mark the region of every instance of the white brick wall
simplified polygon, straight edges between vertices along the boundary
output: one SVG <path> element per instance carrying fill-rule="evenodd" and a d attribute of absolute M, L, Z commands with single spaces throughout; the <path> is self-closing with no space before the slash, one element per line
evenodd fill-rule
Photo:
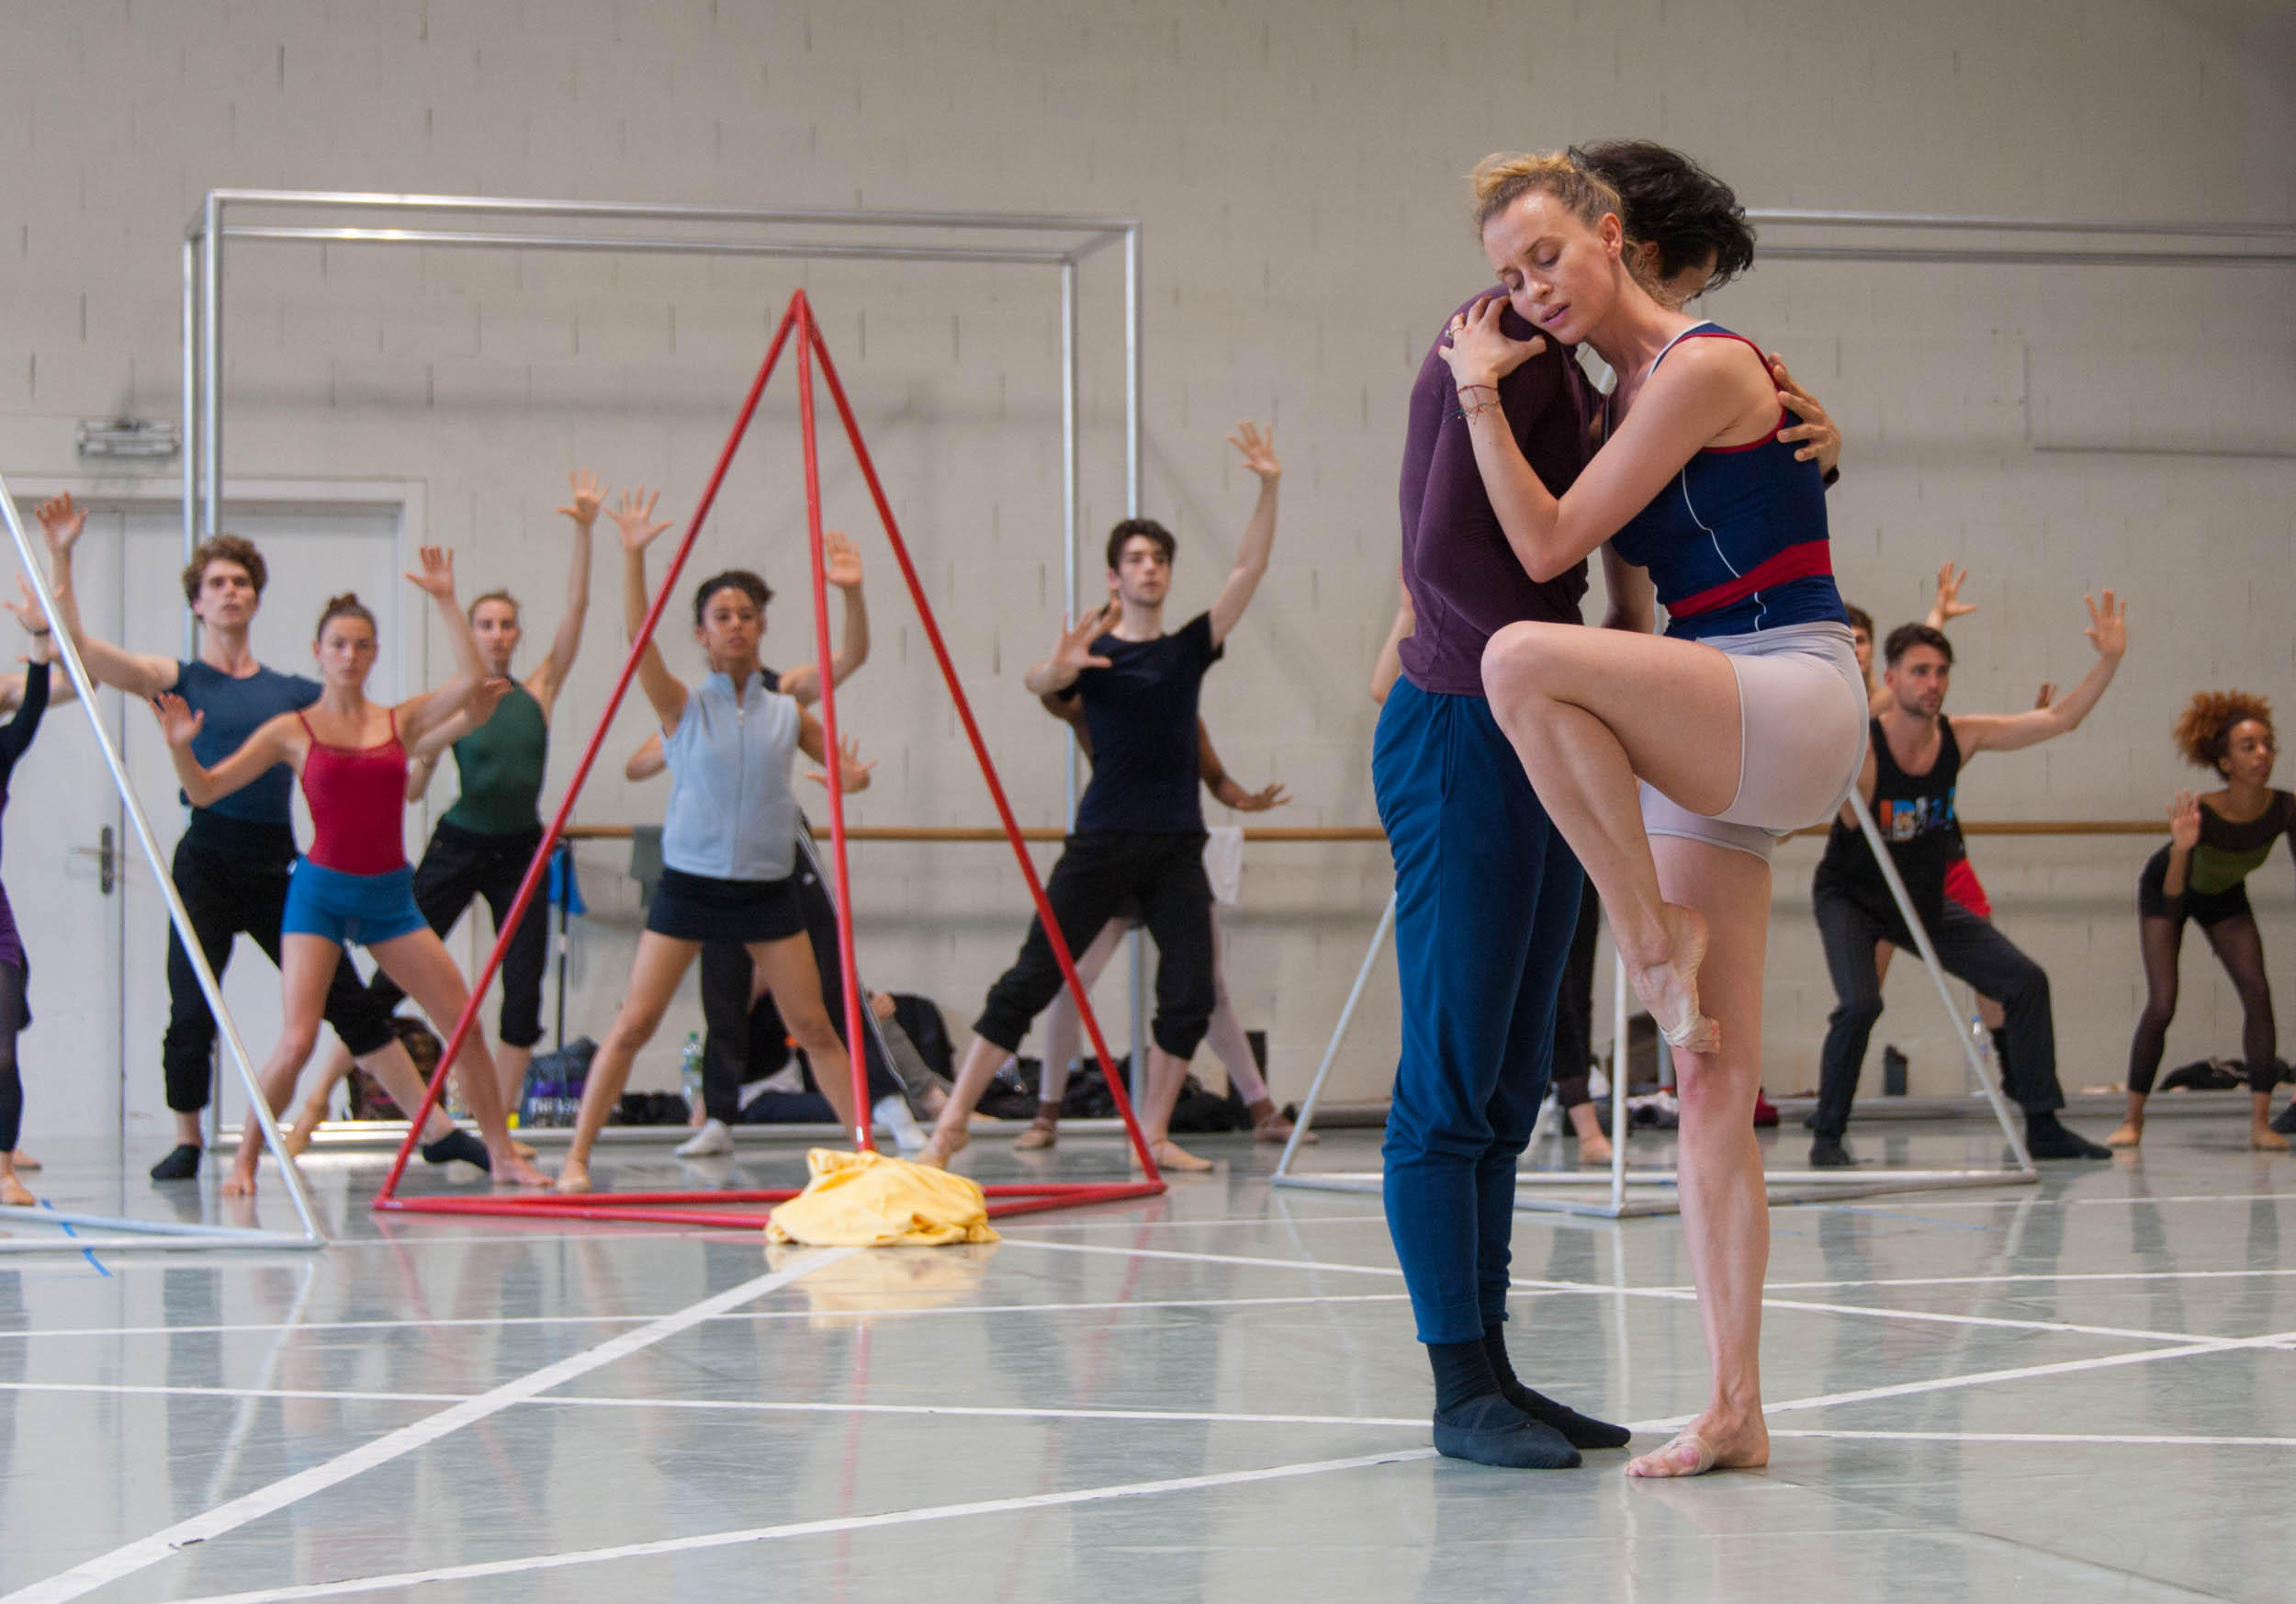
<path fill-rule="evenodd" d="M 1132 213 L 1147 220 L 1147 506 L 1181 534 L 1179 610 L 1208 601 L 1251 499 L 1219 435 L 1237 415 L 1276 416 L 1289 469 L 1276 570 L 1205 699 L 1215 738 L 1239 775 L 1293 787 L 1286 822 L 1368 823 L 1367 665 L 1392 602 L 1394 468 L 1404 392 L 1435 317 L 1482 280 L 1457 178 L 1483 151 L 1629 132 L 1682 143 L 1763 205 L 2152 217 L 2287 218 L 2296 207 L 2296 108 L 2284 33 L 2234 5 L 1847 6 L 1750 0 L 1720 15 L 1636 0 L 1602 7 L 1469 4 L 770 6 L 737 0 L 363 5 L 16 1 L 0 20 L 0 466 L 18 474 L 72 474 L 71 420 L 122 409 L 174 415 L 178 230 L 204 190 L 219 185 Z M 517 583 L 543 636 L 555 616 L 564 473 L 578 462 L 688 504 L 788 289 L 812 290 L 1024 820 L 1054 822 L 1062 796 L 1056 731 L 1017 686 L 1059 612 L 1054 288 L 1019 273 L 270 247 L 233 262 L 228 356 L 233 474 L 425 480 L 432 537 L 456 544 L 472 584 Z M 1713 312 L 1784 352 L 1842 419 L 1851 450 L 1832 506 L 1845 588 L 1886 622 L 1919 614 L 1941 558 L 1974 569 L 1958 706 L 2016 707 L 2043 674 L 2069 683 L 2086 664 L 2077 593 L 2109 582 L 2135 596 L 2130 667 L 2088 729 L 2043 754 L 1984 760 L 1966 792 L 1974 817 L 2147 815 L 2182 780 L 2164 737 L 2181 696 L 2202 682 L 2291 694 L 2289 273 L 1844 265 L 1778 261 L 1718 298 Z M 2143 842 L 1978 841 L 1975 856 L 2010 929 L 2054 974 L 2070 1085 L 2118 1078 L 2137 989 L 2130 890 Z M 1301 1090 L 1386 889 L 1376 847 L 1256 851 L 1231 965 L 1248 1022 L 1270 1028 L 1278 1092 Z M 864 940 L 876 977 L 937 994 L 962 1023 L 1020 935 L 1022 903 L 991 848 L 859 853 Z M 881 548 L 870 538 L 877 651 L 847 715 L 885 767 L 856 814 L 868 822 L 979 822 L 988 812 Z M 770 401 L 696 562 L 760 561 L 783 588 L 776 656 L 805 650 L 792 394 Z M 1810 846 L 1782 852 L 1769 1031 L 1773 1090 L 1808 1084 L 1829 999 L 1806 914 Z M 1114 272 L 1086 267 L 1087 547 L 1120 507 Z M 600 554 L 592 640 L 563 707 L 561 751 L 595 717 L 615 655 L 615 567 Z M 2235 1013 L 2197 942 L 2171 1058 L 2233 1047 Z M 1906 966 L 1882 1034 L 1914 1051 L 1919 1086 L 1955 1073 Z M 626 936 L 602 916 L 583 964 L 582 1026 L 611 1015 Z M 1392 1047 L 1393 1002 L 1376 998 L 1337 1091 L 1374 1095 Z M 661 796 L 622 782 L 604 765 L 583 818 L 656 819 Z M 2274 953 L 2296 934 L 2279 864 L 2258 886 Z M 867 503 L 832 451 L 832 519 L 863 532 Z M 618 850 L 584 852 L 602 910 Z"/>

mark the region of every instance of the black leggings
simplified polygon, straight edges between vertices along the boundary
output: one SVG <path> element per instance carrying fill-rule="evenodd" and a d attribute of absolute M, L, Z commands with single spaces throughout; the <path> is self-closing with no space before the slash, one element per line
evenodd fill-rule
<path fill-rule="evenodd" d="M 2244 1012 L 2243 1048 L 2251 1092 L 2269 1093 L 2278 1081 L 2277 1031 L 2271 995 L 2266 976 L 2259 932 L 2252 916 L 2239 915 L 2203 924 L 2204 933 L 2236 989 Z M 2178 1001 L 2180 947 L 2187 917 L 2181 912 L 2167 917 L 2147 913 L 2140 918 L 2140 944 L 2147 984 L 2147 1000 L 2132 1041 L 2127 1083 L 2131 1091 L 2148 1096 L 2153 1090 Z"/>
<path fill-rule="evenodd" d="M 433 930 L 443 939 L 475 898 L 485 898 L 499 932 L 541 842 L 541 827 L 505 835 L 482 835 L 440 821 L 413 876 L 413 898 Z M 531 1048 L 542 1038 L 541 1000 L 547 957 L 547 898 L 539 894 L 531 901 L 506 949 L 500 973 L 502 992 L 498 1037 L 504 1046 Z M 388 1014 L 396 1011 L 405 993 L 378 968 L 367 988 L 377 1006 Z"/>
<path fill-rule="evenodd" d="M 0 1156 L 15 1151 L 20 1135 L 23 1095 L 17 1053 L 17 1036 L 28 1022 L 26 1004 L 26 971 L 15 963 L 0 962 Z"/>

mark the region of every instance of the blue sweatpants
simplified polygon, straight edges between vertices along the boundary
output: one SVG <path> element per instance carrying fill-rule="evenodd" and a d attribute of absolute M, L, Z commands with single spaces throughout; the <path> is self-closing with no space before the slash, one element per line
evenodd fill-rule
<path fill-rule="evenodd" d="M 1401 996 L 1401 1050 L 1384 1147 L 1385 1207 L 1423 1343 L 1480 1340 L 1486 1326 L 1504 1319 L 1517 1165 L 1548 1087 L 1558 994 L 1579 909 L 1583 871 L 1540 803 L 1484 698 L 1432 694 L 1399 679 L 1377 723 L 1373 772 L 1378 808 L 1390 844 L 1397 881 L 1396 947 Z"/>

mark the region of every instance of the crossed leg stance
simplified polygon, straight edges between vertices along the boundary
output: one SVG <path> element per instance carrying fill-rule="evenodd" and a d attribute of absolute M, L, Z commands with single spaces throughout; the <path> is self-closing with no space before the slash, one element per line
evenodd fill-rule
<path fill-rule="evenodd" d="M 1767 1200 L 1750 1113 L 1760 1081 L 1761 1010 L 1771 875 L 1761 848 L 1645 830 L 1645 785 L 1678 812 L 1713 819 L 1739 811 L 1750 796 L 1778 811 L 1823 817 L 1829 783 L 1856 774 L 1865 717 L 1852 689 L 1812 726 L 1807 748 L 1751 753 L 1739 662 L 1714 647 L 1628 632 L 1519 623 L 1493 636 L 1483 660 L 1485 690 L 1537 794 L 1601 894 L 1636 993 L 1676 1049 L 1681 1079 L 1680 1191 L 1713 1381 L 1708 1406 L 1671 1444 L 1629 1464 L 1632 1476 L 1675 1476 L 1767 1463 L 1770 1446 L 1761 1410 L 1759 1363 L 1761 1294 L 1768 1251 Z"/>

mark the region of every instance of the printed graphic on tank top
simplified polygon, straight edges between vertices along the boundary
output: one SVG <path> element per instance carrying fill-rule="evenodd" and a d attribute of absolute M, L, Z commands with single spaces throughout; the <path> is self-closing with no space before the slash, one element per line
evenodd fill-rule
<path fill-rule="evenodd" d="M 1777 423 L 1764 437 L 1741 446 L 1704 448 L 1686 463 L 1665 490 L 1612 537 L 1611 545 L 1623 559 L 1648 570 L 1668 615 L 1668 636 L 1691 639 L 1750 633 L 1815 623 L 1848 623 L 1832 575 L 1823 478 L 1816 461 L 1796 461 L 1796 446 L 1777 437 L 1792 418 L 1782 406 Z M 1684 339 L 1735 339 L 1761 353 L 1751 341 L 1708 322 L 1679 333 L 1653 360 L 1651 373 Z"/>
<path fill-rule="evenodd" d="M 1926 926 L 1934 927 L 1941 915 L 1945 876 L 1955 856 L 1958 829 L 1955 801 L 1961 756 L 1950 719 L 1940 719 L 1937 759 L 1924 774 L 1909 774 L 1897 764 L 1879 719 L 1870 722 L 1869 738 L 1877 777 L 1870 809 L 1914 906 Z M 1893 897 L 1861 829 L 1837 817 L 1815 877 L 1817 884 L 1842 893 L 1869 916 L 1895 927 L 1902 922 Z"/>

